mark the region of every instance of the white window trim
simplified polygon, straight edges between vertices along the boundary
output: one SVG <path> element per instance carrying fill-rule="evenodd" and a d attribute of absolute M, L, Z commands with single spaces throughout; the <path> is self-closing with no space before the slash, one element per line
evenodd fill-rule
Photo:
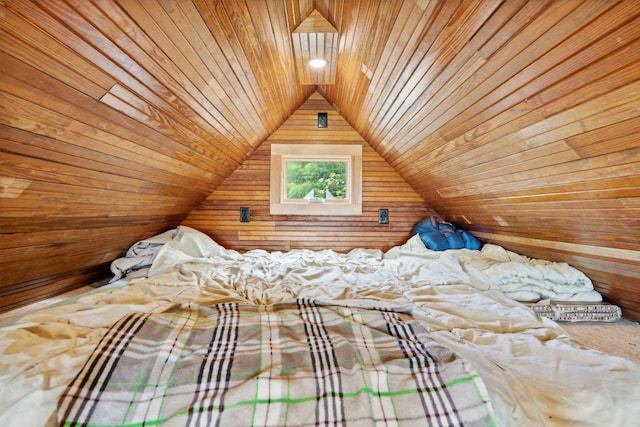
<path fill-rule="evenodd" d="M 302 144 L 271 144 L 270 186 L 270 215 L 302 215 L 353 216 L 362 214 L 362 145 Z M 286 170 L 284 166 L 288 160 L 303 161 L 347 161 L 347 199 L 326 200 L 320 202 L 287 199 L 285 178 Z"/>

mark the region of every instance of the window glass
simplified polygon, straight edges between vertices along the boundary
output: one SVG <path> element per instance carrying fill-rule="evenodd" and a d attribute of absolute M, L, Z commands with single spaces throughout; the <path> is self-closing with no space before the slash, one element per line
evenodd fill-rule
<path fill-rule="evenodd" d="M 288 160 L 286 163 L 286 199 L 303 199 L 307 200 L 311 199 L 340 200 L 347 198 L 347 170 L 348 162 L 344 161 L 308 161 Z"/>
<path fill-rule="evenodd" d="M 270 186 L 270 214 L 275 215 L 362 215 L 361 195 L 362 191 L 362 146 L 353 144 L 271 144 Z"/>

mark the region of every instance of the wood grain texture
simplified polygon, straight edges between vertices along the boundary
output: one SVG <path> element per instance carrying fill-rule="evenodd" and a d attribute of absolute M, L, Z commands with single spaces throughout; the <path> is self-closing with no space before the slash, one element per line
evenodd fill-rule
<path fill-rule="evenodd" d="M 335 110 L 322 96 L 317 93 L 309 97 L 307 101 L 291 116 L 234 172 L 199 206 L 192 211 L 183 224 L 203 231 L 227 248 L 242 250 L 258 248 L 268 250 L 310 249 L 316 250 L 331 249 L 341 252 L 363 247 L 368 248 L 387 249 L 406 241 L 412 228 L 420 218 L 433 213 L 424 202 L 406 183 Z M 362 173 L 362 216 L 270 215 L 270 170 L 271 144 L 304 143 L 335 145 L 361 143 L 363 148 Z M 251 223 L 239 223 L 239 207 L 251 207 Z M 390 224 L 378 225 L 378 211 L 381 207 L 389 209 Z M 328 112 L 328 128 L 317 128 L 317 112 Z"/>
<path fill-rule="evenodd" d="M 135 241 L 181 223 L 187 216 L 235 248 L 255 248 L 389 246 L 422 216 L 415 206 L 431 206 L 439 215 L 524 255 L 568 261 L 585 270 L 605 297 L 639 319 L 640 185 L 640 8 L 636 0 L 386 0 L 250 0 L 165 0 L 161 1 L 3 0 L 0 4 L 0 175 L 3 185 L 0 201 L 0 300 L 11 294 L 11 306 L 83 285 L 114 258 Z M 365 211 L 362 217 L 333 222 L 320 218 L 268 216 L 268 147 L 271 142 L 361 142 L 365 148 Z M 339 32 L 335 84 L 298 85 L 291 34 L 315 9 Z M 330 112 L 331 133 L 317 135 L 313 115 L 321 107 Z M 376 221 L 378 207 L 390 207 L 391 228 L 382 230 Z M 236 218 L 239 206 L 252 206 L 252 223 L 240 226 Z"/>
<path fill-rule="evenodd" d="M 1 217 L 0 252 L 0 310 L 5 310 L 78 287 L 109 275 L 108 264 L 134 242 L 177 225 L 201 202 L 308 97 L 314 88 L 300 88 L 296 83 L 291 52 L 282 46 L 290 46 L 284 2 L 155 2 L 128 0 L 122 2 L 48 1 L 9 1 L 0 3 L 0 173 L 4 183 L 30 182 L 19 192 L 8 186 L 0 200 Z"/>
<path fill-rule="evenodd" d="M 294 29 L 291 35 L 298 82 L 303 85 L 331 84 L 335 83 L 338 54 L 338 31 L 315 9 L 299 26 Z M 325 60 L 325 66 L 314 67 L 310 64 L 310 60 Z"/>
<path fill-rule="evenodd" d="M 362 62 L 360 47 L 351 45 L 341 54 L 363 65 L 361 73 L 319 89 L 357 130 L 440 215 L 496 243 L 530 256 L 569 262 L 589 273 L 598 291 L 638 319 L 640 233 L 638 203 L 640 195 L 640 98 L 640 48 L 640 10 L 636 2 L 596 1 L 591 2 L 569 1 L 449 2 L 428 2 L 426 7 L 407 1 L 390 10 L 404 26 L 391 27 L 377 62 Z M 366 33 L 370 28 L 359 22 L 350 24 L 350 31 Z M 354 98 L 347 87 L 359 89 Z M 376 47 L 374 34 L 368 44 Z"/>

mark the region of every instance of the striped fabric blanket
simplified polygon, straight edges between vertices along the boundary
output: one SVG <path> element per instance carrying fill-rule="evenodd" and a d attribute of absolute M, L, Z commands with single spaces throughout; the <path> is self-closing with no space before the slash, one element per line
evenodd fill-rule
<path fill-rule="evenodd" d="M 483 382 L 465 361 L 443 346 L 431 340 L 425 326 L 411 316 L 411 307 L 370 307 L 351 304 L 327 304 L 304 299 L 270 306 L 227 303 L 211 307 L 183 304 L 163 313 L 138 313 L 127 315 L 110 329 L 79 373 L 59 399 L 57 415 L 61 426 L 215 425 L 265 426 L 396 425 L 494 425 L 493 413 Z"/>

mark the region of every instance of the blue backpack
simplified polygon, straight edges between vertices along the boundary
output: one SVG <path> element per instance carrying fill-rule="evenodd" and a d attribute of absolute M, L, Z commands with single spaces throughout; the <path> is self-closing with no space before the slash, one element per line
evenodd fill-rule
<path fill-rule="evenodd" d="M 437 217 L 432 215 L 421 220 L 414 228 L 411 233 L 411 237 L 419 233 L 421 240 L 428 249 L 439 251 L 450 249 L 460 249 L 464 248 L 478 250 L 483 246 L 480 240 L 465 230 L 458 229 L 450 223 L 446 222 L 441 222 Z"/>
<path fill-rule="evenodd" d="M 414 228 L 411 233 L 410 237 L 412 237 L 416 234 L 420 234 L 430 232 L 438 231 L 440 222 L 436 216 L 429 216 L 420 221 Z"/>
<path fill-rule="evenodd" d="M 475 250 L 480 250 L 483 245 L 481 241 L 476 237 L 467 231 L 466 230 L 458 229 L 457 232 L 462 238 L 464 242 L 464 248 Z"/>

